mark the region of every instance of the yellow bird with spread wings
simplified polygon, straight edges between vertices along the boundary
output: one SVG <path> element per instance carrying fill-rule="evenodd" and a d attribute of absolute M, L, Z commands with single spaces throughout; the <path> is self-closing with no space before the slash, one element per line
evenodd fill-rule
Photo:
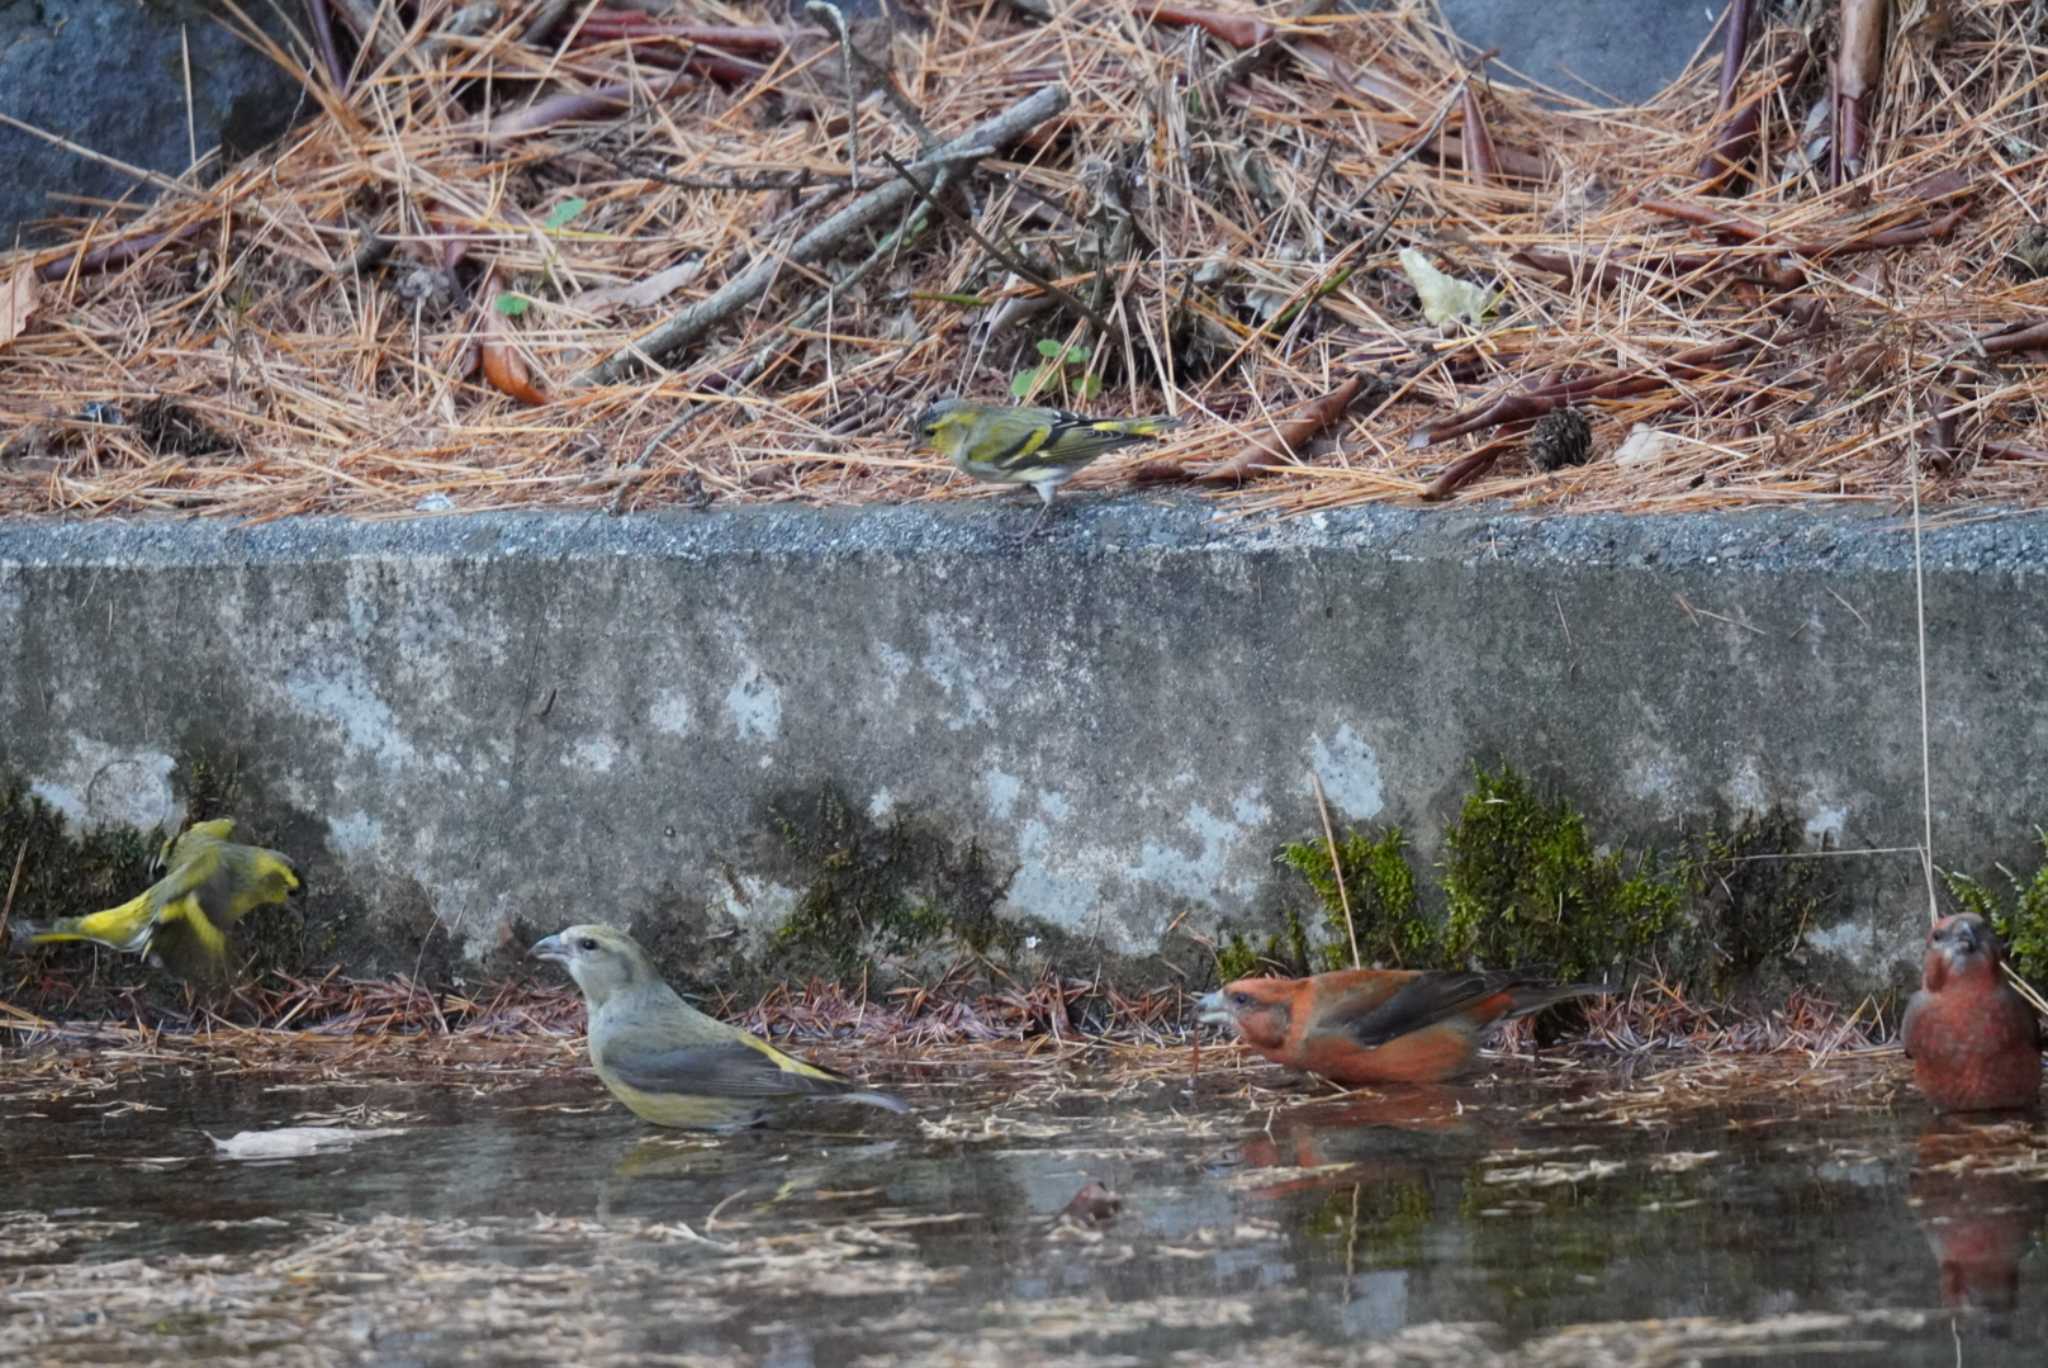
<path fill-rule="evenodd" d="M 22 927 L 17 933 L 33 944 L 87 940 L 128 954 L 154 951 L 166 967 L 185 978 L 218 984 L 228 977 L 227 931 L 257 907 L 282 904 L 301 882 L 290 860 L 278 851 L 232 842 L 235 821 L 225 818 L 197 823 L 183 833 L 164 842 L 153 868 L 159 881 L 127 903 L 88 915 L 60 919 L 45 929 Z"/>

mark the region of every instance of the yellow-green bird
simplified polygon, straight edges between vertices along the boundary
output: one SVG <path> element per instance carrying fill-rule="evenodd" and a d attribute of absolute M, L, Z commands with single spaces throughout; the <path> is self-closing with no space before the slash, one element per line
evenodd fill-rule
<path fill-rule="evenodd" d="M 1023 535 L 1030 538 L 1049 512 L 1057 487 L 1106 452 L 1153 438 L 1181 422 L 1175 418 L 1094 419 L 1051 407 L 989 405 L 951 398 L 930 406 L 915 421 L 914 430 L 919 440 L 953 462 L 965 474 L 985 482 L 1033 485 L 1044 503 L 1037 518 Z"/>
<path fill-rule="evenodd" d="M 218 984 L 228 978 L 227 931 L 256 907 L 282 903 L 301 883 L 289 859 L 277 851 L 231 842 L 235 821 L 218 819 L 199 823 L 163 844 L 151 871 L 161 876 L 148 890 L 118 907 L 54 922 L 48 929 L 27 932 L 32 944 L 84 940 L 135 954 L 154 950 L 167 967 L 184 977 Z"/>
<path fill-rule="evenodd" d="M 580 924 L 565 929 L 534 944 L 531 954 L 564 965 L 586 998 L 590 1059 L 598 1076 L 616 1098 L 642 1119 L 660 1126 L 721 1131 L 741 1128 L 758 1122 L 774 1104 L 804 1097 L 853 1101 L 905 1113 L 910 1107 L 895 1096 L 862 1089 L 857 1081 L 785 1054 L 761 1039 L 693 1009 L 662 978 L 639 945 L 623 931 L 600 924 Z"/>

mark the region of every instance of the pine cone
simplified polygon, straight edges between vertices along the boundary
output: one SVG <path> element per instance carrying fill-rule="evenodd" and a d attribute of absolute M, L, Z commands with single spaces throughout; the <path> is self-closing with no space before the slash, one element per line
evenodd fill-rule
<path fill-rule="evenodd" d="M 1552 410 L 1537 421 L 1529 436 L 1528 449 L 1532 462 L 1539 470 L 1548 471 L 1584 464 L 1592 454 L 1592 429 L 1587 417 L 1577 408 L 1564 407 Z"/>

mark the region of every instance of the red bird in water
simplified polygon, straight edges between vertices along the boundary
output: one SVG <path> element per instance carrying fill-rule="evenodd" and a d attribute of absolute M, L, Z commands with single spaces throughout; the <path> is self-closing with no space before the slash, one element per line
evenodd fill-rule
<path fill-rule="evenodd" d="M 2037 1100 L 2042 1074 L 2040 1025 L 2035 1013 L 2001 976 L 2002 947 L 1994 931 L 1975 914 L 1958 914 L 1938 920 L 1929 932 L 1922 988 L 1909 999 L 1902 1032 L 1906 1053 L 1914 1061 L 1915 1083 L 1932 1104 L 1945 1111 L 2005 1110 L 2031 1107 Z"/>
<path fill-rule="evenodd" d="M 1471 1065 L 1486 1027 L 1571 998 L 1606 994 L 1608 987 L 1589 984 L 1555 985 L 1511 974 L 1388 970 L 1350 970 L 1297 979 L 1253 978 L 1239 979 L 1200 999 L 1201 1021 L 1233 1024 L 1243 1040 L 1270 1060 L 1344 1084 L 1439 1082 Z"/>

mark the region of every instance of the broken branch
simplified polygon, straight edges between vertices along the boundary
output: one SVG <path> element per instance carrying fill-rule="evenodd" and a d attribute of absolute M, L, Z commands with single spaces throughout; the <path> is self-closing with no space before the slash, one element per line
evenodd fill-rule
<path fill-rule="evenodd" d="M 784 263 L 802 264 L 836 250 L 870 225 L 900 210 L 916 196 L 911 184 L 900 177 L 883 184 L 838 212 L 790 246 L 786 254 L 766 254 L 709 296 L 687 308 L 577 377 L 585 385 L 613 384 L 691 344 L 766 291 Z M 1066 108 L 1069 96 L 1063 86 L 1049 86 L 983 122 L 914 164 L 920 168 L 979 158 L 1008 145 Z"/>

